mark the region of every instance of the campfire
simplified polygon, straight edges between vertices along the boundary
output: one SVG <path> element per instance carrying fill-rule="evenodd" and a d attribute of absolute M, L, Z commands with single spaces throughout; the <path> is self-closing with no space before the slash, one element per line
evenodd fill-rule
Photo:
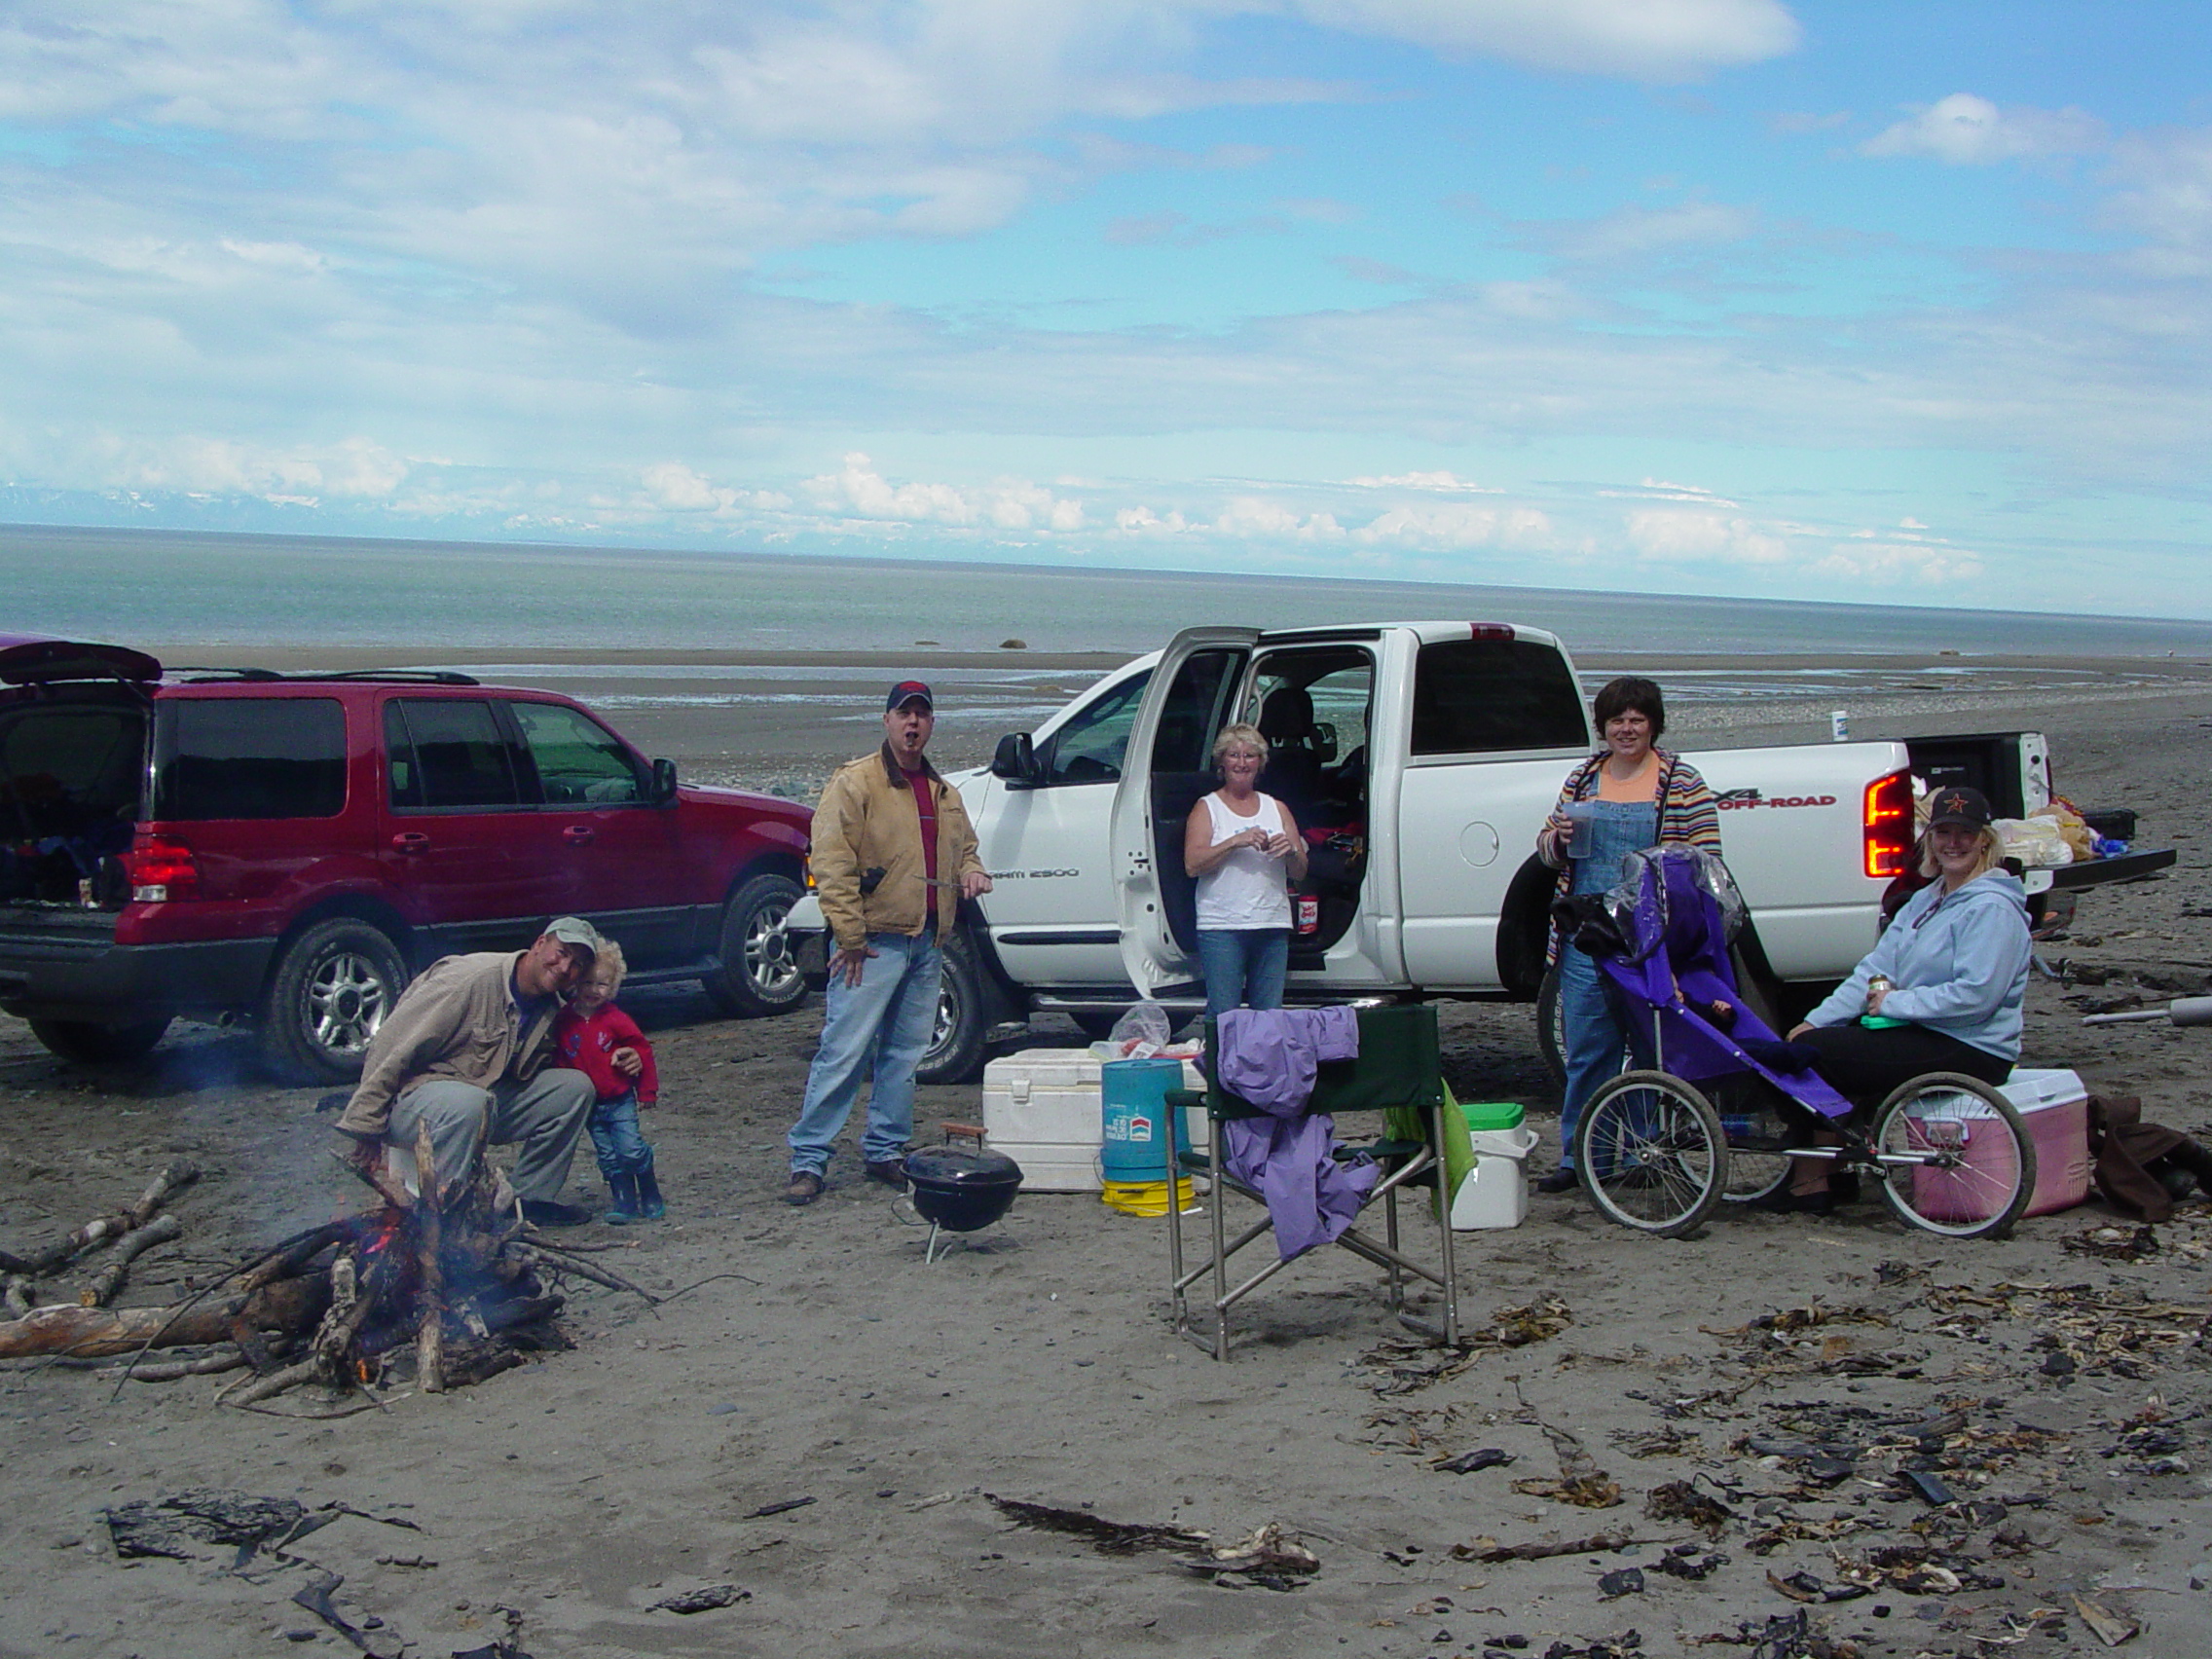
<path fill-rule="evenodd" d="M 255 1407 L 302 1384 L 318 1384 L 381 1403 L 387 1389 L 411 1385 L 428 1394 L 475 1383 L 523 1362 L 528 1354 L 572 1346 L 557 1320 L 567 1300 L 554 1283 L 569 1274 L 658 1301 L 627 1278 L 578 1259 L 589 1247 L 555 1244 L 529 1229 L 503 1178 L 477 1150 L 468 1180 L 441 1190 L 426 1135 L 417 1144 L 414 1191 L 385 1168 L 345 1165 L 376 1191 L 380 1207 L 299 1233 L 174 1306 L 109 1309 L 138 1256 L 180 1235 L 181 1226 L 162 1206 L 199 1174 L 190 1164 L 170 1164 L 130 1208 L 91 1222 L 29 1258 L 0 1251 L 10 1321 L 0 1323 L 0 1358 L 42 1356 L 80 1365 L 128 1354 L 117 1381 L 166 1382 L 192 1375 L 245 1370 L 218 1398 L 237 1407 Z M 70 1302 L 33 1305 L 41 1281 L 60 1273 L 101 1246 L 112 1248 L 106 1267 Z M 191 1358 L 146 1364 L 143 1356 L 152 1348 L 207 1350 Z"/>

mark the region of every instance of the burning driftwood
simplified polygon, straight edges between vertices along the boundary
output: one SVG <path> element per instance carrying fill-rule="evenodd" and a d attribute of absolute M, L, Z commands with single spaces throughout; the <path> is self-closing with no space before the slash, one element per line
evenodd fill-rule
<path fill-rule="evenodd" d="M 466 1385 L 520 1363 L 528 1352 L 571 1346 L 555 1321 L 566 1301 L 541 1275 L 569 1272 L 654 1299 L 619 1275 L 565 1259 L 566 1251 L 529 1233 L 502 1177 L 477 1152 L 466 1180 L 440 1185 L 426 1137 L 418 1146 L 419 1191 L 411 1194 L 384 1168 L 349 1165 L 386 1200 L 377 1211 L 309 1229 L 180 1305 L 119 1309 L 99 1306 L 120 1287 L 131 1257 L 180 1233 L 175 1220 L 152 1215 L 178 1180 L 168 1170 L 133 1210 L 91 1224 L 38 1258 L 6 1258 L 9 1268 L 50 1271 L 96 1242 L 121 1240 L 114 1257 L 77 1303 L 31 1308 L 0 1326 L 0 1358 L 51 1356 L 69 1362 L 103 1356 L 133 1355 L 115 1375 L 150 1382 L 240 1369 L 250 1371 L 219 1396 L 236 1406 L 255 1406 L 305 1382 L 368 1392 L 410 1377 L 426 1393 Z M 215 1351 L 179 1362 L 140 1365 L 145 1350 L 212 1346 Z M 11 1304 L 21 1304 L 32 1273 L 10 1278 Z"/>

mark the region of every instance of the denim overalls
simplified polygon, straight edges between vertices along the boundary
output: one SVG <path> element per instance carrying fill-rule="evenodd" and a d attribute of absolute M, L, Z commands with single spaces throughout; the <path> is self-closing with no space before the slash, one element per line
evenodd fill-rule
<path fill-rule="evenodd" d="M 1616 1014 L 1609 985 L 1593 960 L 1568 941 L 1564 941 L 1559 959 L 1559 1003 L 1564 1028 L 1567 1077 L 1561 1121 L 1564 1167 L 1573 1164 L 1573 1135 L 1582 1108 L 1599 1088 L 1621 1071 L 1627 1040 Z M 1579 832 L 1591 835 L 1590 856 L 1573 862 L 1572 894 L 1600 894 L 1619 883 L 1623 858 L 1657 844 L 1659 803 L 1588 799 L 1594 815 Z"/>

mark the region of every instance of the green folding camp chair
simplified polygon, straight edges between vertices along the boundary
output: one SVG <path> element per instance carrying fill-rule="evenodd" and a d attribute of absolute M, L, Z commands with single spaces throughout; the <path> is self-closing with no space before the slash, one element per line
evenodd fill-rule
<path fill-rule="evenodd" d="M 1458 1342 L 1456 1272 L 1444 1175 L 1445 1113 L 1450 1097 L 1442 1079 L 1436 1011 L 1430 1005 L 1400 1005 L 1358 1010 L 1359 1054 L 1355 1060 L 1321 1064 L 1309 1109 L 1332 1114 L 1382 1110 L 1391 1139 L 1344 1149 L 1341 1157 L 1364 1152 L 1382 1166 L 1382 1175 L 1362 1205 L 1361 1216 L 1380 1201 L 1385 1211 L 1382 1238 L 1353 1225 L 1333 1242 L 1384 1271 L 1391 1309 L 1409 1329 L 1451 1346 Z M 1228 1174 L 1219 1158 L 1223 1124 L 1266 1114 L 1211 1082 L 1205 1090 L 1170 1090 L 1166 1103 L 1173 1114 L 1202 1105 L 1207 1119 L 1206 1146 L 1177 1154 L 1174 1134 L 1161 1135 L 1170 1183 L 1180 1174 L 1203 1174 L 1211 1182 L 1209 1254 L 1187 1269 L 1179 1204 L 1167 1203 L 1174 1328 L 1225 1362 L 1230 1354 L 1230 1309 L 1290 1264 L 1277 1259 L 1233 1287 L 1228 1280 L 1228 1259 L 1251 1243 L 1273 1235 L 1259 1190 Z M 1400 1250 L 1399 1194 L 1411 1184 L 1426 1187 L 1417 1207 L 1438 1231 L 1438 1263 L 1432 1269 Z M 1413 1316 L 1405 1308 L 1405 1288 L 1410 1277 L 1427 1280 L 1441 1291 L 1442 1325 Z M 1259 1220 L 1230 1238 L 1224 1201 L 1232 1194 L 1264 1205 Z M 1211 1321 L 1210 1334 L 1192 1323 L 1193 1288 L 1209 1277 Z M 1217 1053 L 1214 1020 L 1205 1021 L 1207 1054 Z"/>

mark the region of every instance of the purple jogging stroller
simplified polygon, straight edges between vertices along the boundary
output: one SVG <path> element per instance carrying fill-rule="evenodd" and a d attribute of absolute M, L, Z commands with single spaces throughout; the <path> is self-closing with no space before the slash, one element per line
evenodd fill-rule
<path fill-rule="evenodd" d="M 1743 907 L 1724 864 L 1699 849 L 1669 844 L 1624 858 L 1622 883 L 1604 895 L 1576 937 L 1622 997 L 1632 1068 L 1601 1088 L 1584 1109 L 1575 1129 L 1575 1162 L 1584 1190 L 1599 1212 L 1617 1223 L 1668 1237 L 1690 1234 L 1725 1202 L 1762 1198 L 1788 1181 L 1792 1157 L 1829 1161 L 1832 1173 L 1873 1182 L 1899 1217 L 1918 1228 L 1954 1236 L 2002 1235 L 2032 1198 L 2036 1177 L 2035 1147 L 2016 1110 L 1996 1089 L 1957 1073 L 1933 1073 L 1908 1081 L 1881 1101 L 1853 1103 L 1811 1069 L 1812 1051 L 1782 1041 L 1739 993 L 1729 962 L 1729 943 L 1741 923 Z"/>

